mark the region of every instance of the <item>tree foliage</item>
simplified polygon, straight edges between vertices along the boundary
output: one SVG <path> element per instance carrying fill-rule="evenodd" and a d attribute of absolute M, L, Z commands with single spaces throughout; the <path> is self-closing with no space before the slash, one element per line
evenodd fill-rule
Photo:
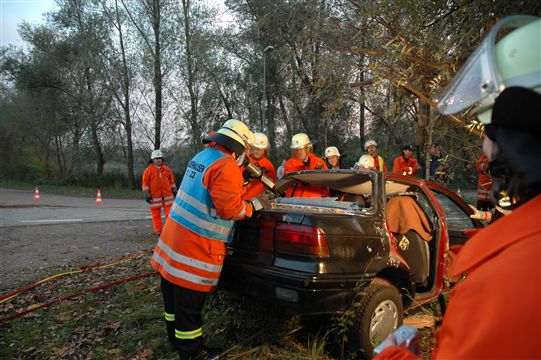
<path fill-rule="evenodd" d="M 539 1 L 525 0 L 510 2 L 501 0 L 463 1 L 345 0 L 225 0 L 225 7 L 212 7 L 207 1 L 187 0 L 177 1 L 163 0 L 128 1 L 124 0 L 59 0 L 57 10 L 47 14 L 43 25 L 20 24 L 19 32 L 28 45 L 23 49 L 2 46 L 0 150 L 4 175 L 12 177 L 73 179 L 87 172 L 102 174 L 110 169 L 125 172 L 128 185 L 135 186 L 138 175 L 146 165 L 151 149 L 162 147 L 172 168 L 183 169 L 187 160 L 201 148 L 200 138 L 232 116 L 244 121 L 253 129 L 265 132 L 271 140 L 271 157 L 276 163 L 289 156 L 289 141 L 296 132 L 306 132 L 314 142 L 316 153 L 321 154 L 326 146 L 337 146 L 352 164 L 363 151 L 362 145 L 368 137 L 377 140 L 380 152 L 390 163 L 402 143 L 415 143 L 418 147 L 420 161 L 431 142 L 437 142 L 463 166 L 464 177 L 470 164 L 480 153 L 479 136 L 465 128 L 471 121 L 466 116 L 442 117 L 434 109 L 435 100 L 490 27 L 501 17 L 518 13 L 540 15 Z"/>

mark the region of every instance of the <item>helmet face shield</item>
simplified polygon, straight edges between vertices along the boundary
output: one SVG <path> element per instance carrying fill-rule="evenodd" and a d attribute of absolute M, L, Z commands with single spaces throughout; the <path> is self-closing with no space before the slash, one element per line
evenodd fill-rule
<path fill-rule="evenodd" d="M 487 37 L 482 44 L 468 60 L 447 88 L 438 103 L 438 109 L 442 114 L 447 115 L 457 113 L 466 109 L 478 102 L 486 98 L 499 92 L 499 86 L 500 82 L 497 74 L 491 63 L 491 46 Z"/>
<path fill-rule="evenodd" d="M 502 79 L 496 59 L 496 42 L 498 33 L 503 29 L 510 28 L 516 28 L 540 19 L 532 16 L 511 16 L 502 20 L 493 26 L 488 35 L 454 78 L 440 98 L 437 105 L 440 112 L 445 115 L 457 113 L 466 109 L 477 103 L 482 103 L 475 109 L 473 113 L 479 113 L 493 106 L 495 98 L 507 87 L 514 85 L 512 79 L 506 80 Z M 529 87 L 528 83 L 520 85 Z"/>

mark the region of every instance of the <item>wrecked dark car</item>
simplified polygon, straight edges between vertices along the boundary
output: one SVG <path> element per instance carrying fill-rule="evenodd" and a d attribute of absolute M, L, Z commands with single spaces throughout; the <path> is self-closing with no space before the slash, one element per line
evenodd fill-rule
<path fill-rule="evenodd" d="M 281 305 L 294 312 L 309 315 L 338 313 L 352 308 L 352 303 L 357 300 L 350 344 L 366 354 L 371 354 L 374 347 L 402 323 L 404 310 L 436 299 L 450 287 L 446 276 L 449 247 L 464 244 L 472 232 L 484 224 L 470 218 L 471 211 L 466 203 L 454 193 L 436 184 L 416 178 L 389 173 L 353 170 L 315 170 L 291 173 L 277 183 L 277 188 L 283 190 L 297 183 L 319 185 L 328 190 L 332 196 L 321 198 L 275 198 L 271 209 L 263 211 L 254 218 L 239 223 L 222 271 L 221 286 L 240 294 L 252 296 L 260 300 Z"/>

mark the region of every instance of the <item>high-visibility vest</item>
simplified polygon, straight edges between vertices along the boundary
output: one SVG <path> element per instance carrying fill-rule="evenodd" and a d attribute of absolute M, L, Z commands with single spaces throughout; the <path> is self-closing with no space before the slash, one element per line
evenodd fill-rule
<path fill-rule="evenodd" d="M 234 221 L 220 218 L 216 213 L 212 199 L 208 190 L 203 184 L 203 178 L 206 171 L 214 162 L 226 156 L 227 155 L 215 148 L 207 148 L 195 156 L 189 163 L 178 193 L 169 214 L 170 219 L 187 228 L 195 233 L 207 238 L 229 243 L 233 237 Z"/>
<path fill-rule="evenodd" d="M 375 170 L 383 172 L 386 172 L 387 170 L 385 160 L 380 156 L 378 155 L 374 157 L 374 166 Z"/>
<path fill-rule="evenodd" d="M 243 178 L 237 163 L 227 151 L 218 145 L 212 146 L 197 154 L 188 165 L 178 194 L 162 232 L 151 261 L 152 267 L 158 271 L 162 277 L 178 286 L 202 292 L 212 291 L 218 283 L 227 249 L 226 242 L 232 238 L 234 222 L 252 214 L 252 207 L 246 202 L 241 200 Z"/>

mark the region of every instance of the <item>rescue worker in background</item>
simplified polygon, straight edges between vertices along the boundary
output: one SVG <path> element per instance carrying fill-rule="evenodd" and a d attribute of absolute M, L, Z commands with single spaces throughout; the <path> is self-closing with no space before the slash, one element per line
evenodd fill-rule
<path fill-rule="evenodd" d="M 487 211 L 491 210 L 494 206 L 492 202 L 491 194 L 492 190 L 492 178 L 489 171 L 489 159 L 486 154 L 482 154 L 475 164 L 475 168 L 478 174 L 477 195 L 477 202 L 476 207 L 478 210 Z"/>
<path fill-rule="evenodd" d="M 372 140 L 369 140 L 365 142 L 364 147 L 368 154 L 374 158 L 374 170 L 379 171 L 386 172 L 387 170 L 386 162 L 385 161 L 382 157 L 378 155 L 377 150 L 377 145 L 376 141 Z"/>
<path fill-rule="evenodd" d="M 226 251 L 226 244 L 232 240 L 235 222 L 251 216 L 254 212 L 265 208 L 269 203 L 263 199 L 255 198 L 245 202 L 241 198 L 243 190 L 243 177 L 239 166 L 244 160 L 248 147 L 254 140 L 254 135 L 242 121 L 232 119 L 227 121 L 217 133 L 202 140 L 209 146 L 200 152 L 189 162 L 177 196 L 154 252 L 151 264 L 161 275 L 161 287 L 165 309 L 164 313 L 169 341 L 179 353 L 180 360 L 208 359 L 204 349 L 201 311 L 205 302 L 208 292 L 213 291 L 218 283 Z"/>
<path fill-rule="evenodd" d="M 401 155 L 400 155 L 394 159 L 393 168 L 393 173 L 412 176 L 416 176 L 419 170 L 419 166 L 417 160 L 413 156 L 414 147 L 410 144 L 406 144 L 401 147 Z"/>
<path fill-rule="evenodd" d="M 451 276 L 461 278 L 453 288 L 432 359 L 541 359 L 541 270 L 541 160 L 538 154 L 541 131 L 541 18 L 530 16 L 511 16 L 501 20 L 493 26 L 488 35 L 455 77 L 439 101 L 438 108 L 445 115 L 461 112 L 477 103 L 472 112 L 485 126 L 483 149 L 488 158 L 493 181 L 493 196 L 511 199 L 513 211 L 480 231 L 467 241 L 456 258 L 451 269 Z M 383 351 L 376 359 L 412 359 L 417 357 L 400 347 L 392 346 Z M 498 32 L 514 28 L 496 43 Z"/>
<path fill-rule="evenodd" d="M 265 176 L 275 182 L 276 182 L 276 172 L 272 163 L 268 158 L 268 148 L 269 144 L 268 137 L 262 133 L 254 133 L 255 140 L 252 145 L 249 157 L 250 162 L 254 164 L 260 168 Z M 245 192 L 242 197 L 245 200 L 250 199 L 263 193 L 265 190 L 263 183 L 258 179 L 256 179 L 245 176 L 245 179 L 250 182 L 245 187 Z"/>
<path fill-rule="evenodd" d="M 287 174 L 291 172 L 303 170 L 328 169 L 324 160 L 316 156 L 312 152 L 312 144 L 308 136 L 304 133 L 298 133 L 292 137 L 292 142 L 290 146 L 292 153 L 292 157 L 284 164 L 284 174 Z M 291 187 L 286 190 L 286 197 L 322 197 L 328 195 L 327 191 L 321 186 L 311 184 L 305 185 L 296 182 L 296 185 Z"/>
<path fill-rule="evenodd" d="M 150 164 L 145 170 L 142 179 L 142 190 L 144 193 L 145 199 L 149 205 L 151 213 L 154 234 L 160 235 L 162 228 L 162 224 L 161 209 L 163 208 L 165 214 L 165 218 L 167 219 L 177 191 L 173 174 L 169 167 L 167 167 L 163 161 L 163 153 L 159 150 L 154 150 L 151 154 Z"/>
<path fill-rule="evenodd" d="M 374 158 L 370 155 L 366 154 L 361 156 L 354 166 L 353 169 L 360 170 L 375 170 L 374 162 Z"/>
<path fill-rule="evenodd" d="M 341 155 L 337 147 L 333 146 L 332 146 L 325 148 L 325 158 L 327 162 L 327 167 L 330 169 L 344 169 L 348 168 L 343 164 L 341 157 Z"/>
<path fill-rule="evenodd" d="M 431 160 L 430 158 L 430 173 L 429 173 L 431 181 L 438 183 L 444 186 L 448 184 L 449 180 L 453 178 L 453 171 L 452 162 L 448 154 L 442 151 L 441 146 L 437 143 L 433 143 L 430 149 Z"/>

